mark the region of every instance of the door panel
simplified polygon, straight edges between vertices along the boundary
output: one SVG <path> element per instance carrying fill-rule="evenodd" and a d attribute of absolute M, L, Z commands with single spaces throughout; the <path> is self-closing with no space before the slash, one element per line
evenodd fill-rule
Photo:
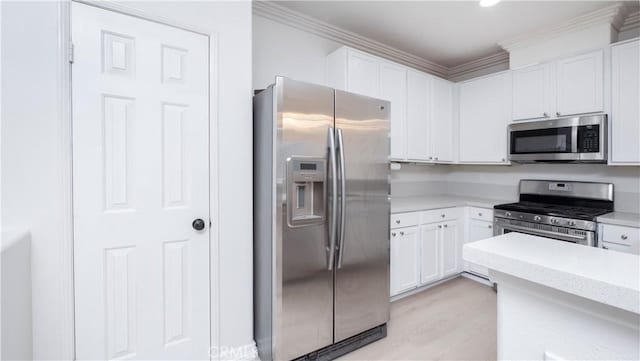
<path fill-rule="evenodd" d="M 293 225 L 288 221 L 288 207 L 297 208 L 297 203 L 287 195 L 296 193 L 287 190 L 291 185 L 287 179 L 287 158 L 312 157 L 316 159 L 327 159 L 328 136 L 329 128 L 333 126 L 334 112 L 334 91 L 330 88 L 299 82 L 284 78 L 277 78 L 276 91 L 278 95 L 277 134 L 278 140 L 276 174 L 277 183 L 276 195 L 281 211 L 277 216 L 276 245 L 275 253 L 274 328 L 276 344 L 274 358 L 279 359 L 293 359 L 331 344 L 333 340 L 333 271 L 328 271 L 328 234 L 327 219 L 331 216 L 328 206 L 329 202 L 325 202 L 324 219 L 315 224 Z M 328 187 L 329 177 L 324 183 Z"/>
<path fill-rule="evenodd" d="M 556 117 L 552 112 L 555 105 L 551 106 L 551 90 L 556 88 L 551 79 L 551 75 L 552 68 L 551 64 L 542 64 L 513 71 L 513 119 L 518 120 L 539 118 L 552 117 Z"/>
<path fill-rule="evenodd" d="M 460 266 L 461 243 L 459 237 L 458 226 L 457 222 L 441 223 L 440 235 L 442 254 L 442 277 L 444 277 L 458 273 Z"/>
<path fill-rule="evenodd" d="M 421 233 L 420 237 L 421 247 L 421 284 L 426 284 L 438 280 L 440 275 L 440 266 L 439 262 L 440 254 L 438 244 L 439 233 L 437 224 L 429 224 L 420 226 Z"/>
<path fill-rule="evenodd" d="M 335 103 L 336 127 L 342 131 L 344 143 L 346 194 L 345 225 L 345 236 L 341 250 L 343 263 L 341 268 L 336 269 L 335 282 L 335 341 L 339 341 L 375 326 L 385 323 L 389 317 L 389 226 L 390 212 L 388 179 L 389 175 L 388 151 L 389 147 L 389 102 L 369 98 L 336 90 Z"/>
<path fill-rule="evenodd" d="M 612 47 L 611 54 L 612 63 L 611 98 L 612 103 L 610 124 L 611 134 L 610 148 L 611 150 L 610 163 L 617 163 L 640 164 L 640 142 L 638 142 L 638 134 L 640 134 L 640 94 L 640 40 Z"/>
<path fill-rule="evenodd" d="M 430 125 L 429 137 L 431 140 L 432 149 L 430 153 L 434 158 L 433 160 L 439 162 L 453 162 L 453 156 L 454 141 L 453 134 L 454 129 L 453 124 L 453 83 L 443 79 L 432 78 L 432 93 L 430 105 L 431 105 L 431 115 L 429 123 Z"/>
<path fill-rule="evenodd" d="M 75 48 L 73 70 L 73 168 L 76 355 L 78 359 L 208 359 L 210 340 L 209 300 L 209 229 L 195 231 L 191 222 L 198 217 L 209 223 L 209 202 L 208 37 L 133 17 L 72 2 L 72 35 Z"/>
<path fill-rule="evenodd" d="M 430 98 L 430 84 L 431 80 L 428 75 L 412 71 L 409 71 L 407 85 L 408 89 L 407 116 L 407 155 L 408 159 L 417 160 L 428 160 L 431 150 L 429 128 L 429 111 L 428 107 Z"/>
<path fill-rule="evenodd" d="M 604 82 L 603 51 L 595 52 L 566 59 L 559 60 L 557 64 L 557 80 L 558 84 L 557 105 L 558 116 L 604 111 Z"/>
<path fill-rule="evenodd" d="M 405 68 L 391 64 L 385 63 L 380 64 L 380 97 L 391 102 L 390 117 L 390 137 L 391 141 L 390 152 L 390 157 L 394 159 L 406 159 L 406 143 L 405 139 L 406 129 L 406 114 L 407 92 L 406 82 L 407 72 Z"/>
<path fill-rule="evenodd" d="M 391 233 L 390 256 L 391 270 L 390 274 L 391 286 L 391 297 L 416 287 L 418 283 L 418 235 L 418 227 L 406 227 L 408 228 L 394 229 Z"/>
<path fill-rule="evenodd" d="M 373 97 L 378 96 L 379 84 L 379 67 L 377 59 L 369 55 L 352 50 L 349 50 L 348 61 L 348 90 L 355 93 Z"/>

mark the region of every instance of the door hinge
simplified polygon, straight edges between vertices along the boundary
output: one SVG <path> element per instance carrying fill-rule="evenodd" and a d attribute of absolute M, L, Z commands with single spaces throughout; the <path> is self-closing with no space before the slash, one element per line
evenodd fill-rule
<path fill-rule="evenodd" d="M 73 64 L 74 62 L 74 44 L 72 43 L 70 43 L 69 48 L 69 56 L 68 54 L 69 59 L 69 63 Z"/>

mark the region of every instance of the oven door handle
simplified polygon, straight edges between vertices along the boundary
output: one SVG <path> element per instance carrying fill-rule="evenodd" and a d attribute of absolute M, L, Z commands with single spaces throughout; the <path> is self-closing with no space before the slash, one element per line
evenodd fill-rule
<path fill-rule="evenodd" d="M 545 230 L 535 229 L 530 228 L 521 226 L 511 225 L 501 225 L 503 229 L 507 229 L 520 230 L 527 232 L 534 235 L 537 234 L 544 234 L 556 237 L 560 237 L 579 240 L 587 240 L 586 234 L 585 236 L 577 236 L 554 232 Z"/>

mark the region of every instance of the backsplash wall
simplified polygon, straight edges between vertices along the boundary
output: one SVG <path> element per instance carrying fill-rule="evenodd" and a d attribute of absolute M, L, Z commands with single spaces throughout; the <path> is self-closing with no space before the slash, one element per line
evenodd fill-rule
<path fill-rule="evenodd" d="M 617 211 L 640 213 L 640 167 L 613 167 L 604 165 L 582 164 L 534 164 L 503 166 L 445 165 L 423 165 L 403 164 L 401 170 L 392 170 L 391 183 L 391 196 L 405 196 L 439 194 L 449 194 L 515 201 L 518 196 L 518 183 L 520 179 L 542 179 L 605 182 L 614 184 L 614 192 L 615 206 Z"/>

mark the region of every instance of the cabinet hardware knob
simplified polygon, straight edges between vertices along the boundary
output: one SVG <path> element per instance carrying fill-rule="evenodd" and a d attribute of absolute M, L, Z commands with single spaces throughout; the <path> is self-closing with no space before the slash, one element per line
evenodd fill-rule
<path fill-rule="evenodd" d="M 444 218 L 445 216 L 445 214 L 441 214 L 441 217 Z"/>
<path fill-rule="evenodd" d="M 482 216 L 482 213 L 480 212 L 477 214 L 480 216 Z"/>
<path fill-rule="evenodd" d="M 560 116 L 562 114 L 560 112 L 556 112 L 556 116 Z"/>
<path fill-rule="evenodd" d="M 428 159 L 431 160 L 434 158 L 430 156 Z"/>
<path fill-rule="evenodd" d="M 393 236 L 391 237 L 395 237 L 396 235 L 396 233 L 394 232 L 390 234 Z"/>
<path fill-rule="evenodd" d="M 434 157 L 435 160 L 438 160 L 438 157 Z"/>
<path fill-rule="evenodd" d="M 396 224 L 400 224 L 400 220 L 396 220 L 396 222 L 395 220 Z"/>
<path fill-rule="evenodd" d="M 449 226 L 445 224 L 444 227 L 447 228 Z"/>
<path fill-rule="evenodd" d="M 602 248 L 605 249 L 609 249 L 609 248 L 603 245 Z"/>
<path fill-rule="evenodd" d="M 629 237 L 627 235 L 623 234 L 622 236 L 621 234 L 621 239 L 625 240 Z"/>
<path fill-rule="evenodd" d="M 402 232 L 401 230 L 400 235 L 403 236 L 404 234 L 403 230 Z"/>
<path fill-rule="evenodd" d="M 544 112 L 543 115 L 545 117 L 549 117 L 548 113 L 546 112 Z"/>
<path fill-rule="evenodd" d="M 488 225 L 488 228 L 491 229 L 492 227 L 492 225 Z"/>
<path fill-rule="evenodd" d="M 506 159 L 504 158 L 501 159 L 502 162 L 506 162 Z"/>

